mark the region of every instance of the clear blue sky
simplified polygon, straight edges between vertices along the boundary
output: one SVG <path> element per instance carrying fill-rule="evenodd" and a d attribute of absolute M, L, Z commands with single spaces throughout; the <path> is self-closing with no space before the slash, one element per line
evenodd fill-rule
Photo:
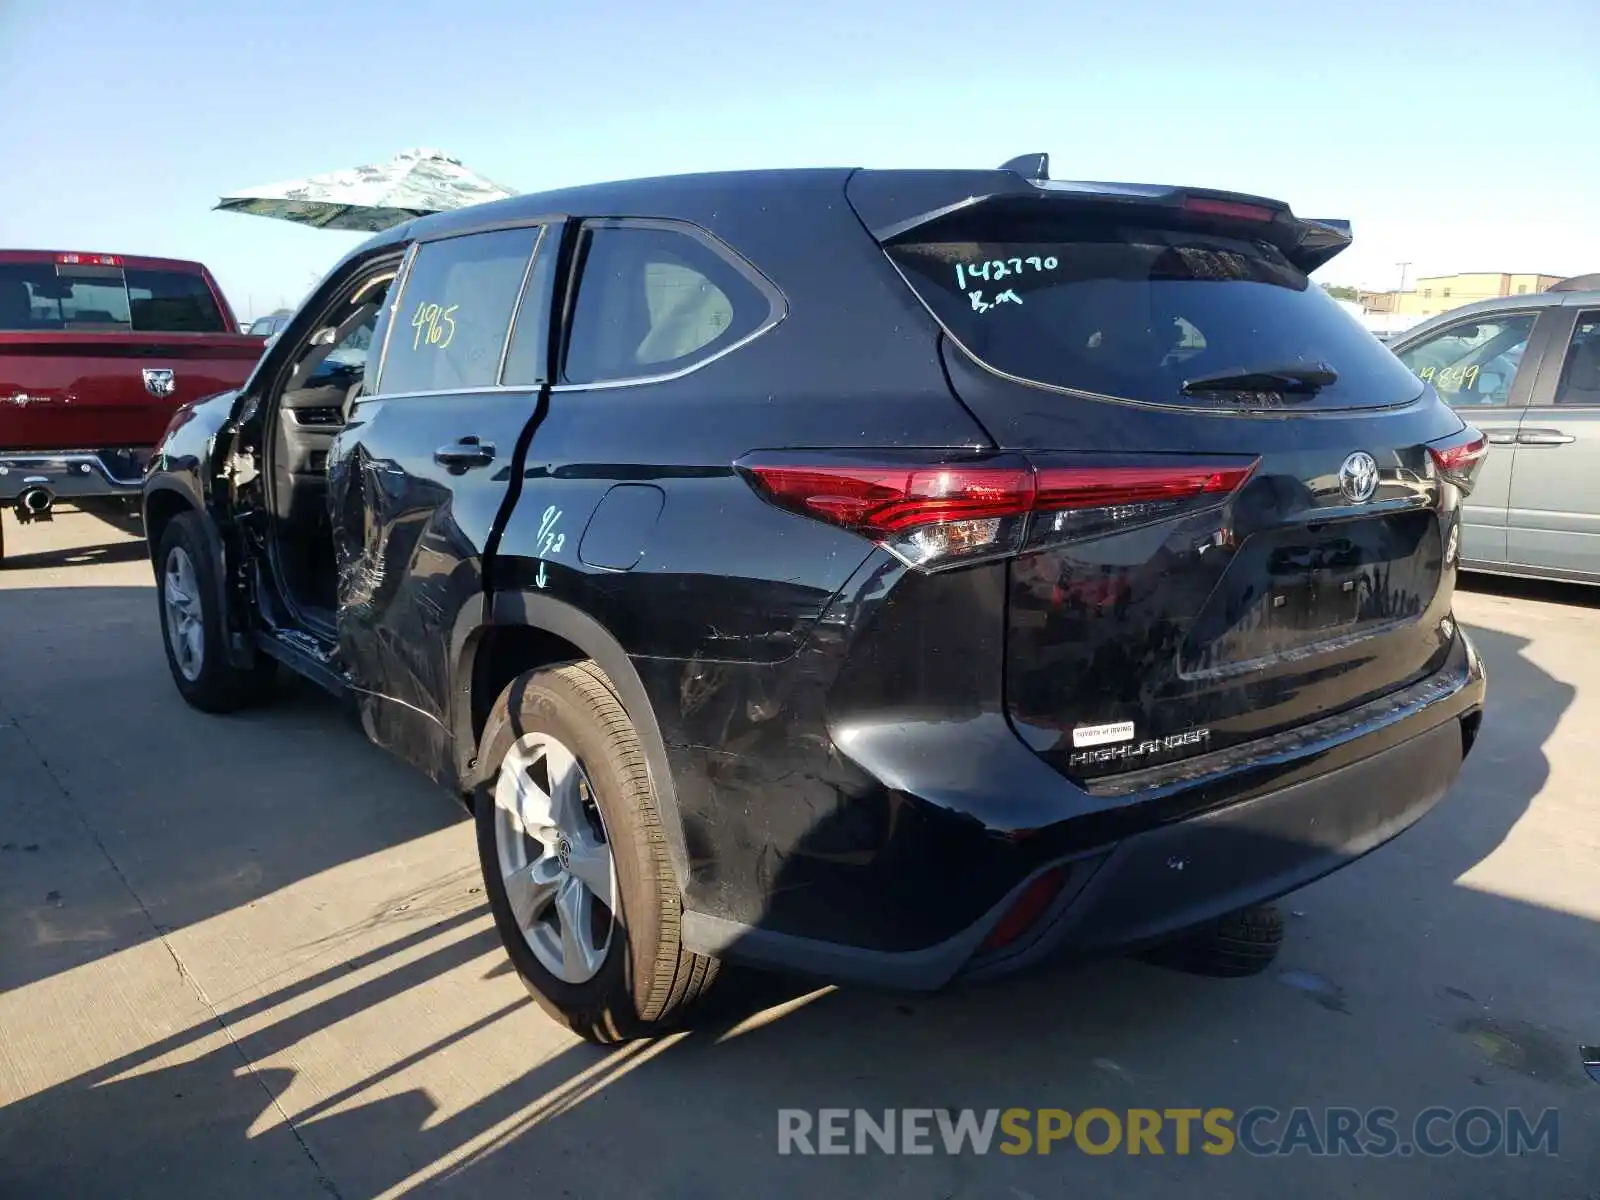
<path fill-rule="evenodd" d="M 523 191 L 639 174 L 782 165 L 992 166 L 1019 152 L 1049 150 L 1057 177 L 1144 180 L 1240 189 L 1281 197 L 1305 215 L 1349 217 L 1356 225 L 1356 245 L 1321 274 L 1329 281 L 1393 287 L 1399 260 L 1411 260 L 1410 276 L 1459 270 L 1600 271 L 1600 4 L 1593 0 L 1364 0 L 1318 5 L 1236 2 L 859 0 L 546 3 L 457 0 L 271 0 L 0 0 L 0 246 L 171 254 L 208 262 L 241 312 L 294 301 L 357 238 L 208 210 L 224 191 L 379 160 L 410 146 L 440 146 L 491 178 Z"/>

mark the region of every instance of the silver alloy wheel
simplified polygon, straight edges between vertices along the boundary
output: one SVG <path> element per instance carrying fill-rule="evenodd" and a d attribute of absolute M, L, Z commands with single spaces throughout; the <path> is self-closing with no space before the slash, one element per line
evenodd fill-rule
<path fill-rule="evenodd" d="M 495 833 L 498 863 L 510 908 L 528 946 L 543 967 L 563 982 L 578 984 L 591 979 L 603 966 L 615 926 L 616 876 L 608 838 L 588 777 L 570 749 L 549 733 L 528 734 L 511 747 L 501 765 L 495 789 Z"/>
<path fill-rule="evenodd" d="M 192 683 L 198 680 L 204 664 L 204 629 L 201 597 L 194 564 L 185 548 L 180 545 L 172 548 L 167 557 L 163 581 L 163 600 L 166 618 L 166 633 L 175 663 L 184 679 Z"/>

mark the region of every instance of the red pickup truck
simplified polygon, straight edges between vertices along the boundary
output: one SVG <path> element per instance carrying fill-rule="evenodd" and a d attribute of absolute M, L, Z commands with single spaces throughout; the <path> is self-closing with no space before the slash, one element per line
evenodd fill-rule
<path fill-rule="evenodd" d="M 185 402 L 241 385 L 262 353 L 264 339 L 239 333 L 233 312 L 210 273 L 199 262 L 109 254 L 0 250 L 0 508 L 10 506 L 20 521 L 48 520 L 57 500 L 109 518 L 136 512 L 146 459 L 177 409 Z M 0 528 L 0 560 L 4 555 L 3 532 Z"/>

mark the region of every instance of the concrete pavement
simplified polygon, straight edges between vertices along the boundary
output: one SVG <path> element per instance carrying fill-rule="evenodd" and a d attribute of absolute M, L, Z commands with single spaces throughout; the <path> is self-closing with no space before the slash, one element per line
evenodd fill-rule
<path fill-rule="evenodd" d="M 930 998 L 822 988 L 764 976 L 730 976 L 702 1028 L 610 1052 L 581 1044 L 544 1018 L 506 967 L 481 897 L 469 823 L 451 799 L 375 748 L 315 689 L 291 686 L 273 707 L 227 719 L 188 711 L 166 677 L 150 570 L 140 544 L 80 514 L 20 531 L 6 514 L 9 562 L 0 587 L 0 1197 L 728 1196 L 1043 1197 L 1090 1195 L 1600 1197 L 1600 1086 L 1584 1076 L 1576 1046 L 1600 1037 L 1600 595 L 1578 589 L 1476 584 L 1456 605 L 1490 667 L 1491 709 L 1467 773 L 1437 812 L 1390 847 L 1288 899 L 1290 937 L 1274 972 L 1244 981 L 1201 980 L 1130 961 L 1087 964 Z M 1560 1156 L 1335 1157 L 1088 1154 L 1061 1144 L 1051 1155 L 778 1157 L 778 1108 L 1248 1107 L 1392 1106 L 1405 1122 L 1427 1106 L 1559 1109 Z"/>

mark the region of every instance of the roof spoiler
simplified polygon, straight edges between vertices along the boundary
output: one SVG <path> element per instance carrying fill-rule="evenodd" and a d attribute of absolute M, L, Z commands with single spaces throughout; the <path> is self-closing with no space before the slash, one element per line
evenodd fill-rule
<path fill-rule="evenodd" d="M 1014 157 L 997 170 L 891 171 L 857 170 L 846 185 L 847 198 L 875 239 L 884 244 L 974 207 L 994 203 L 1081 203 L 1110 206 L 1132 204 L 1203 212 L 1232 224 L 1229 210 L 1242 226 L 1254 226 L 1260 236 L 1277 246 L 1296 267 L 1307 273 L 1320 268 L 1352 243 L 1349 221 L 1298 219 L 1283 202 L 1230 192 L 1154 185 L 1049 180 L 1047 154 L 1037 153 Z"/>
<path fill-rule="evenodd" d="M 1284 252 L 1303 271 L 1308 273 L 1325 264 L 1349 246 L 1354 238 L 1349 220 L 1296 218 L 1289 212 L 1289 218 L 1301 227 L 1296 247 Z"/>
<path fill-rule="evenodd" d="M 1003 171 L 1009 171 L 1026 180 L 1035 181 L 1043 181 L 1048 180 L 1049 157 L 1047 153 L 1024 154 L 1010 159 L 998 168 Z"/>

